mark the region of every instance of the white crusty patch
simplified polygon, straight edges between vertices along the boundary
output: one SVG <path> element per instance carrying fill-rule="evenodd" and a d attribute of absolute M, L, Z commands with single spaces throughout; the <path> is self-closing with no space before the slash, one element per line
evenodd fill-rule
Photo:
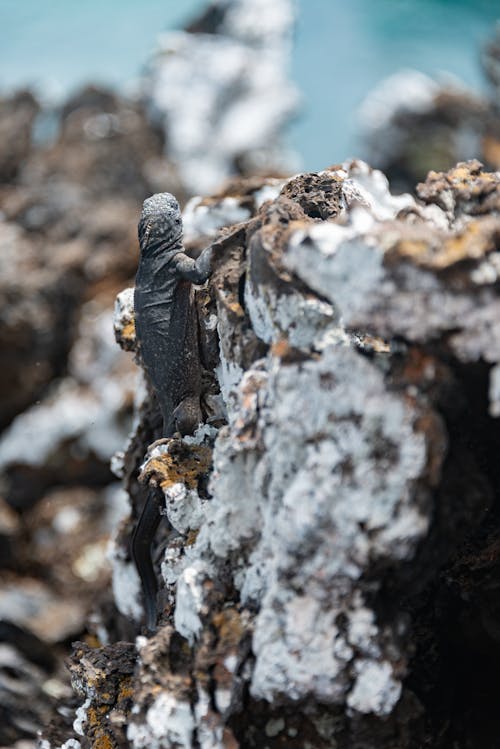
<path fill-rule="evenodd" d="M 85 736 L 85 726 L 87 722 L 87 711 L 91 704 L 91 699 L 89 696 L 82 705 L 76 709 L 75 714 L 75 719 L 73 722 L 73 727 L 75 731 L 78 735 Z"/>
<path fill-rule="evenodd" d="M 347 706 L 362 713 L 373 713 L 379 716 L 384 716 L 390 713 L 401 696 L 402 686 L 400 681 L 394 678 L 393 670 L 391 664 L 386 661 L 379 662 L 359 659 L 355 662 L 356 678 L 354 686 L 347 698 Z"/>
<path fill-rule="evenodd" d="M 278 294 L 275 288 L 269 285 L 262 285 L 255 287 L 250 281 L 245 284 L 245 305 L 251 320 L 254 331 L 260 339 L 269 344 L 286 339 L 292 347 L 304 349 L 318 348 L 318 343 L 326 329 L 332 328 L 338 319 L 334 309 L 331 305 L 312 296 L 307 297 L 300 293 L 293 291 L 288 294 Z"/>
<path fill-rule="evenodd" d="M 288 596 L 288 601 L 278 594 L 281 603 L 277 605 L 276 582 L 264 601 L 263 609 L 257 620 L 253 641 L 253 649 L 256 656 L 256 662 L 251 685 L 251 692 L 254 697 L 266 699 L 271 702 L 280 694 L 287 694 L 289 699 L 300 699 L 313 692 L 322 701 L 340 702 L 345 691 L 346 683 L 341 677 L 346 664 L 345 656 L 351 653 L 342 648 L 336 652 L 334 645 L 336 637 L 342 638 L 335 624 L 337 612 L 333 609 L 323 611 L 320 603 L 311 596 Z"/>
<path fill-rule="evenodd" d="M 198 530 L 204 520 L 203 504 L 196 490 L 188 489 L 184 483 L 176 483 L 164 489 L 166 512 L 169 521 L 174 528 L 180 533 L 185 535 L 190 530 Z"/>
<path fill-rule="evenodd" d="M 178 580 L 175 613 L 174 618 L 176 630 L 193 645 L 202 628 L 202 624 L 200 616 L 204 605 L 204 594 L 203 583 L 208 574 L 203 562 L 197 561 L 184 569 Z"/>
<path fill-rule="evenodd" d="M 213 239 L 220 228 L 240 223 L 249 219 L 251 214 L 248 208 L 241 206 L 238 199 L 231 197 L 222 198 L 219 202 L 208 205 L 202 203 L 201 197 L 193 197 L 187 204 L 184 210 L 183 215 L 184 239 L 188 241 L 202 237 Z"/>
<path fill-rule="evenodd" d="M 135 566 L 131 561 L 127 559 L 127 555 L 124 549 L 113 541 L 110 541 L 107 556 L 110 562 L 112 571 L 112 584 L 114 601 L 120 613 L 127 617 L 131 618 L 135 621 L 140 621 L 143 615 L 143 610 L 141 602 L 142 595 L 140 579 Z"/>
<path fill-rule="evenodd" d="M 134 287 L 128 287 L 120 292 L 115 299 L 113 325 L 116 335 L 121 335 L 124 328 L 134 321 Z"/>
<path fill-rule="evenodd" d="M 195 722 L 191 706 L 187 701 L 179 699 L 174 695 L 164 690 L 154 701 L 147 711 L 145 722 L 140 724 L 132 721 L 129 725 L 127 731 L 127 737 L 135 749 L 159 749 L 163 747 L 181 747 L 185 749 L 192 749 L 194 736 Z"/>

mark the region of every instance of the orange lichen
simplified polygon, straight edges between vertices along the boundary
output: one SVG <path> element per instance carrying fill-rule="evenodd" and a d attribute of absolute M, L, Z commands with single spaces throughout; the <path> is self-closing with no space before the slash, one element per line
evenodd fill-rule
<path fill-rule="evenodd" d="M 426 202 L 432 202 L 436 203 L 446 210 L 453 209 L 454 205 L 469 205 L 465 213 L 480 214 L 486 214 L 498 209 L 500 198 L 500 184 L 496 172 L 482 172 L 483 165 L 478 160 L 472 160 L 468 162 L 461 163 L 447 172 L 440 172 L 430 171 L 425 183 L 417 184 L 417 195 Z"/>
<path fill-rule="evenodd" d="M 462 232 L 446 240 L 443 246 L 442 252 L 437 255 L 435 261 L 435 267 L 441 268 L 463 260 L 480 258 L 495 248 L 494 238 L 488 233 L 483 231 L 483 222 L 478 220 L 468 224 Z M 498 228 L 500 231 L 500 223 Z"/>
<path fill-rule="evenodd" d="M 299 349 L 291 346 L 287 338 L 283 337 L 272 344 L 270 353 L 280 359 L 283 364 L 294 364 L 304 360 L 306 357 L 304 353 Z"/>
<path fill-rule="evenodd" d="M 199 529 L 195 529 L 197 530 L 191 530 L 189 531 L 185 541 L 185 546 L 189 546 L 194 545 L 199 534 Z"/>
<path fill-rule="evenodd" d="M 467 164 L 461 163 L 447 173 L 447 178 L 450 183 L 455 189 L 474 190 L 484 187 L 477 182 L 481 180 L 486 183 L 489 182 L 496 186 L 497 182 L 497 178 L 492 172 L 485 172 L 478 168 L 470 168 Z"/>
<path fill-rule="evenodd" d="M 117 744 L 112 737 L 108 732 L 104 732 L 98 736 L 96 736 L 92 743 L 92 749 L 116 749 Z"/>
<path fill-rule="evenodd" d="M 90 705 L 87 710 L 87 723 L 91 729 L 96 727 L 100 725 L 102 718 L 104 718 L 109 709 L 109 705 Z"/>
<path fill-rule="evenodd" d="M 464 261 L 480 259 L 495 249 L 500 235 L 500 220 L 495 217 L 486 217 L 472 220 L 459 231 L 443 238 L 439 243 L 426 237 L 410 236 L 399 239 L 390 252 L 409 259 L 417 265 L 436 270 L 442 270 Z"/>
<path fill-rule="evenodd" d="M 235 314 L 240 317 L 244 317 L 244 311 L 240 304 L 236 301 L 232 301 L 227 304 L 227 307 Z"/>
<path fill-rule="evenodd" d="M 241 640 L 244 630 L 240 613 L 234 608 L 229 608 L 216 613 L 212 618 L 212 622 L 217 631 L 219 639 L 223 644 L 224 648 L 236 648 Z"/>
<path fill-rule="evenodd" d="M 283 338 L 273 343 L 271 347 L 271 351 L 272 355 L 278 358 L 283 359 L 289 354 L 290 350 L 290 345 L 287 339 Z"/>
<path fill-rule="evenodd" d="M 196 489 L 200 478 L 209 472 L 212 460 L 212 449 L 203 445 L 187 445 L 171 439 L 168 452 L 150 459 L 141 473 L 140 481 L 148 481 L 152 479 L 164 490 L 180 482 L 190 489 Z"/>
<path fill-rule="evenodd" d="M 423 240 L 413 239 L 403 239 L 398 242 L 397 247 L 397 252 L 401 255 L 416 260 L 421 260 L 421 258 L 429 253 L 429 246 L 427 242 Z"/>
<path fill-rule="evenodd" d="M 117 701 L 126 700 L 132 698 L 133 692 L 132 678 L 129 677 L 123 680 L 120 685 Z"/>
<path fill-rule="evenodd" d="M 135 326 L 135 322 L 132 320 L 123 327 L 121 331 L 121 338 L 131 341 L 135 340 L 136 335 Z"/>

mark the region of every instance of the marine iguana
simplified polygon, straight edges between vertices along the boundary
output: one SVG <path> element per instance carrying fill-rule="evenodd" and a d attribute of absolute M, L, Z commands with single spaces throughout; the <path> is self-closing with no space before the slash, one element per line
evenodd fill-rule
<path fill-rule="evenodd" d="M 198 346 L 197 323 L 194 305 L 192 283 L 204 283 L 211 273 L 214 245 L 207 247 L 195 261 L 186 254 L 182 242 L 183 229 L 180 208 L 176 198 L 169 193 L 159 193 L 145 200 L 138 227 L 140 255 L 134 293 L 135 325 L 138 350 L 145 371 L 155 391 L 163 418 L 163 437 L 171 437 L 177 432 L 191 435 L 202 419 L 200 404 L 201 370 Z M 163 494 L 160 489 L 150 489 L 131 539 L 131 552 L 142 583 L 148 630 L 154 630 L 156 623 L 156 607 L 157 583 L 151 557 L 151 546 L 161 518 L 160 509 L 163 503 Z"/>

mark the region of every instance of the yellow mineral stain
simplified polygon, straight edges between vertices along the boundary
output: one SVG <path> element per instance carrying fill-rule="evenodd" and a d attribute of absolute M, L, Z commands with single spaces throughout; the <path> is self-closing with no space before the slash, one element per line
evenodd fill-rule
<path fill-rule="evenodd" d="M 135 322 L 131 321 L 124 326 L 121 332 L 121 336 L 125 339 L 130 340 L 134 340 L 136 335 L 135 330 Z"/>
<path fill-rule="evenodd" d="M 118 696 L 118 700 L 125 700 L 131 698 L 133 694 L 133 687 L 131 678 L 127 678 L 122 681 L 119 691 Z"/>
<path fill-rule="evenodd" d="M 394 248 L 397 254 L 411 260 L 419 266 L 437 270 L 441 270 L 466 260 L 475 260 L 483 257 L 489 252 L 495 249 L 497 236 L 500 231 L 500 222 L 488 218 L 474 220 L 469 223 L 459 232 L 443 239 L 439 245 L 432 244 L 422 239 L 401 239 Z"/>
<path fill-rule="evenodd" d="M 215 614 L 212 619 L 213 625 L 217 629 L 219 637 L 226 647 L 236 647 L 240 641 L 243 635 L 243 626 L 241 621 L 241 617 L 238 611 L 233 608 L 224 610 Z"/>
<path fill-rule="evenodd" d="M 95 738 L 92 744 L 92 749 L 116 749 L 116 744 L 115 742 L 108 733 L 103 733 Z"/>
<path fill-rule="evenodd" d="M 173 450 L 160 456 L 150 459 L 142 472 L 141 479 L 146 480 L 154 477 L 163 490 L 180 482 L 190 489 L 196 489 L 200 478 L 209 472 L 212 461 L 212 449 L 203 445 L 188 446 L 183 444 L 182 451 Z"/>

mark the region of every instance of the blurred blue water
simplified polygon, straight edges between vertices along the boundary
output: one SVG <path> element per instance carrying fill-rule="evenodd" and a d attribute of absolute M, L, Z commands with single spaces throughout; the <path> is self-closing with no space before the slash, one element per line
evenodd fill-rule
<path fill-rule="evenodd" d="M 0 87 L 13 84 L 33 83 L 49 89 L 50 93 L 56 95 L 85 81 L 108 82 L 123 85 L 138 74 L 140 66 L 147 60 L 154 48 L 157 37 L 160 32 L 180 24 L 204 3 L 200 0 L 77 0 L 0 0 Z"/>
<path fill-rule="evenodd" d="M 292 144 L 299 149 L 307 169 L 319 169 L 350 156 L 362 155 L 356 111 L 365 96 L 381 79 L 403 68 L 413 68 L 434 76 L 445 71 L 458 77 L 475 89 L 484 85 L 479 62 L 481 44 L 493 34 L 496 19 L 500 18 L 500 0 L 299 0 L 300 14 L 292 70 L 294 78 L 303 92 L 304 118 L 293 126 L 291 134 Z"/>
<path fill-rule="evenodd" d="M 363 98 L 380 79 L 404 67 L 412 67 L 431 74 L 448 71 L 473 86 L 482 85 L 478 57 L 480 44 L 491 34 L 495 19 L 500 16 L 500 3 L 496 0 L 298 0 L 299 18 L 291 73 L 303 94 L 303 114 L 290 130 L 290 143 L 301 153 L 304 168 L 315 169 L 361 152 L 356 111 Z M 0 89 L 33 82 L 54 94 L 60 94 L 87 80 L 124 85 L 137 74 L 153 48 L 158 32 L 180 24 L 205 3 L 200 0 L 83 0 L 0 0 Z"/>

